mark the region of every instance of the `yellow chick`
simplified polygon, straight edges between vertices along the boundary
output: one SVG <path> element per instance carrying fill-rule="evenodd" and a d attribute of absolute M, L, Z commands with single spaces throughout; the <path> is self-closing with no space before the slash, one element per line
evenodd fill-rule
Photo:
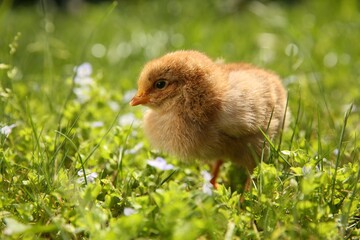
<path fill-rule="evenodd" d="M 130 102 L 130 106 L 144 105 L 150 108 L 145 115 L 143 124 L 145 133 L 154 147 L 183 159 L 198 159 L 213 163 L 213 178 L 211 182 L 216 188 L 216 179 L 222 162 L 229 160 L 234 163 L 247 168 L 251 174 L 261 156 L 265 138 L 260 129 L 272 139 L 280 132 L 286 109 L 287 94 L 278 76 L 271 72 L 243 63 L 236 63 L 226 64 L 213 61 L 205 55 L 197 51 L 176 51 L 165 55 L 146 64 L 139 77 L 137 93 Z M 248 189 L 250 182 L 250 177 L 246 184 Z"/>

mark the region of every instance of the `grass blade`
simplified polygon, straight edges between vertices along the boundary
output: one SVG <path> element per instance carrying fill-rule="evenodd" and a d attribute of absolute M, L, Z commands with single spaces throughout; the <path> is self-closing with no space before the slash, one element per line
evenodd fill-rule
<path fill-rule="evenodd" d="M 331 202 L 331 206 L 333 209 L 334 211 L 334 204 L 335 186 L 337 174 L 337 171 L 340 164 L 340 157 L 342 153 L 342 148 L 345 132 L 348 119 L 352 111 L 353 105 L 353 103 L 352 103 L 349 108 L 346 112 L 344 118 L 343 125 L 341 131 L 340 137 L 338 145 L 338 151 L 336 160 L 335 165 L 335 169 L 334 174 L 332 179 Z"/>

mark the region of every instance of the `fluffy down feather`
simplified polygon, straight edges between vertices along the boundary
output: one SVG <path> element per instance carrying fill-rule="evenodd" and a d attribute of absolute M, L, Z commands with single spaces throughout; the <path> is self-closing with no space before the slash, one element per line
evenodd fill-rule
<path fill-rule="evenodd" d="M 251 173 L 256 164 L 256 160 L 260 156 L 264 141 L 264 137 L 259 128 L 268 134 L 270 138 L 275 137 L 281 130 L 286 108 L 287 95 L 278 76 L 273 73 L 245 63 L 238 63 L 226 64 L 213 61 L 205 55 L 196 51 L 177 51 L 165 55 L 146 64 L 140 75 L 138 82 L 138 92 L 129 104 L 134 105 L 142 104 L 150 108 L 144 116 L 144 127 L 145 133 L 154 147 L 184 159 L 198 159 L 208 161 L 229 160 L 239 165 L 245 166 Z"/>

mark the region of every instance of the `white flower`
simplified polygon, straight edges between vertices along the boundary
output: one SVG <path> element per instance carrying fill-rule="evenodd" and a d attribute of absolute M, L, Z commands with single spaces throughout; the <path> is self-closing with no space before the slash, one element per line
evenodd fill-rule
<path fill-rule="evenodd" d="M 210 182 L 210 181 L 212 178 L 212 177 L 210 173 L 204 170 L 200 172 L 202 173 L 201 174 L 203 178 L 204 182 L 202 188 L 203 193 L 207 194 L 207 195 L 211 196 L 212 194 L 213 185 Z"/>
<path fill-rule="evenodd" d="M 130 100 L 134 97 L 137 92 L 137 90 L 135 89 L 127 91 L 126 91 L 123 97 L 123 102 L 130 102 Z"/>
<path fill-rule="evenodd" d="M 10 218 L 4 218 L 5 226 L 5 227 L 3 230 L 4 235 L 8 235 L 9 236 L 17 234 L 21 234 L 25 232 L 32 227 L 31 226 L 30 224 L 26 225 L 14 219 Z"/>
<path fill-rule="evenodd" d="M 86 175 L 87 182 L 92 183 L 93 183 L 98 176 L 98 173 L 94 172 L 90 173 Z M 84 173 L 82 169 L 77 172 L 78 176 L 81 176 L 79 177 L 77 182 L 80 183 L 85 183 L 84 177 Z"/>
<path fill-rule="evenodd" d="M 6 136 L 4 137 L 8 137 L 10 134 L 12 130 L 12 129 L 16 127 L 16 124 L 12 124 L 12 125 L 2 127 L 0 130 L 0 133 L 4 135 Z"/>
<path fill-rule="evenodd" d="M 92 182 L 91 183 L 95 181 L 95 180 L 98 176 L 98 173 L 94 172 L 89 174 L 88 173 L 87 178 L 88 182 Z"/>
<path fill-rule="evenodd" d="M 144 144 L 141 142 L 137 144 L 131 149 L 129 149 L 125 150 L 125 154 L 134 154 L 138 152 L 139 150 L 143 148 Z"/>
<path fill-rule="evenodd" d="M 129 114 L 125 114 L 120 117 L 118 123 L 119 121 L 119 125 L 124 126 L 126 126 L 131 125 L 136 126 L 140 124 L 140 121 L 137 119 L 133 113 L 127 113 Z"/>
<path fill-rule="evenodd" d="M 117 112 L 120 110 L 120 106 L 119 105 L 116 101 L 110 101 L 109 100 L 108 105 L 111 109 L 112 111 Z"/>
<path fill-rule="evenodd" d="M 210 181 L 212 178 L 211 174 L 207 171 L 203 170 L 202 172 L 201 170 L 201 174 L 202 176 L 204 181 L 206 182 L 210 182 Z"/>
<path fill-rule="evenodd" d="M 76 76 L 79 77 L 89 77 L 92 73 L 92 67 L 90 63 L 86 62 L 74 68 L 75 73 L 76 71 Z"/>
<path fill-rule="evenodd" d="M 171 164 L 168 164 L 165 159 L 164 159 L 160 157 L 155 158 L 157 159 L 151 160 L 147 160 L 147 164 L 155 168 L 162 170 L 170 170 L 174 168 L 175 167 Z"/>
<path fill-rule="evenodd" d="M 297 181 L 293 178 L 291 178 L 289 182 L 290 187 L 297 189 L 298 185 Z"/>
<path fill-rule="evenodd" d="M 92 67 L 90 63 L 84 63 L 74 68 L 74 70 L 76 74 L 74 80 L 75 85 L 76 83 L 76 87 L 72 90 L 75 94 L 78 101 L 78 102 L 83 103 L 87 102 L 90 98 L 91 92 L 91 84 L 92 86 L 94 81 L 91 76 L 92 72 Z"/>
<path fill-rule="evenodd" d="M 100 121 L 93 121 L 95 122 L 91 122 L 90 125 L 92 128 L 96 128 L 103 127 L 104 126 L 104 122 Z"/>
<path fill-rule="evenodd" d="M 82 86 L 88 85 L 92 85 L 93 83 L 93 79 L 90 77 L 82 77 L 76 76 L 74 80 L 75 84 Z"/>
<path fill-rule="evenodd" d="M 78 87 L 73 89 L 73 91 L 77 98 L 78 102 L 83 103 L 84 103 L 90 100 L 90 96 L 91 90 L 88 86 L 81 86 L 83 87 Z"/>
<path fill-rule="evenodd" d="M 127 207 L 125 208 L 124 209 L 124 214 L 125 216 L 129 216 L 134 214 L 138 212 L 136 210 L 132 208 Z"/>

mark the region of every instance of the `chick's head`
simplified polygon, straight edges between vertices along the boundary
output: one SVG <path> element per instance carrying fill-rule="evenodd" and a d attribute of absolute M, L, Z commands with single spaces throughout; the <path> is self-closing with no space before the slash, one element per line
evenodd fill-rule
<path fill-rule="evenodd" d="M 138 82 L 138 88 L 137 93 L 129 104 L 133 106 L 140 105 L 144 105 L 154 109 L 165 109 L 170 108 L 184 100 L 188 94 L 188 90 L 194 91 L 205 82 L 210 74 L 212 62 L 207 56 L 195 51 L 179 51 L 170 53 L 160 58 L 153 60 L 146 64 L 141 73 Z"/>

